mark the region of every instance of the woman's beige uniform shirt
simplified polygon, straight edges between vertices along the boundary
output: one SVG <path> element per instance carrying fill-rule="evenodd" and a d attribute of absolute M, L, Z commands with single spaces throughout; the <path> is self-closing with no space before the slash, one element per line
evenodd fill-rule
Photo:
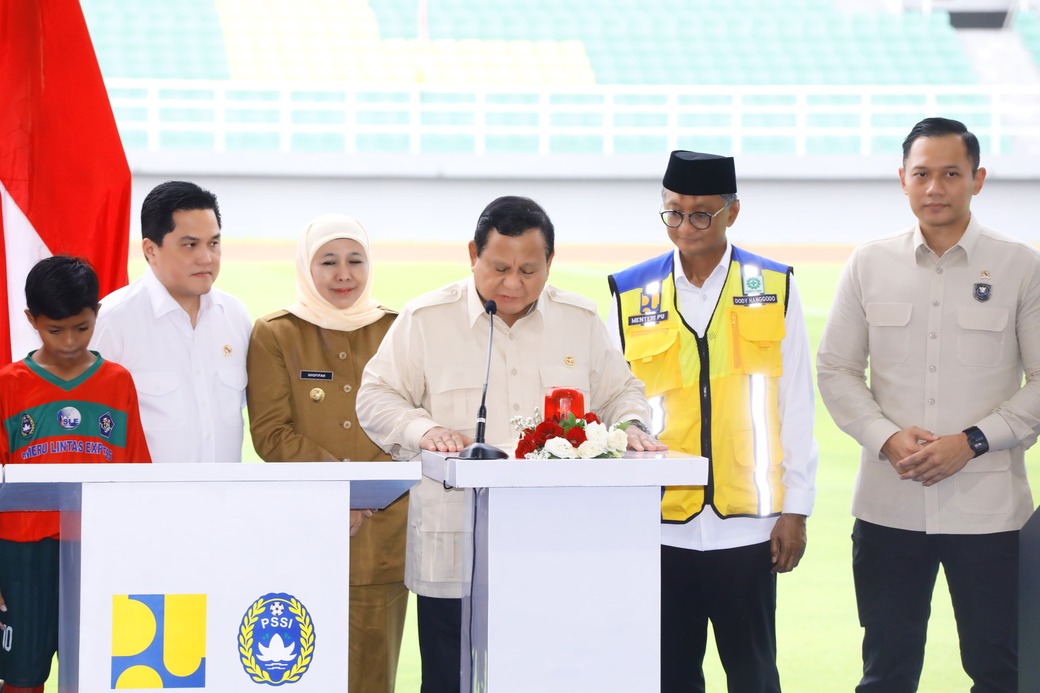
<path fill-rule="evenodd" d="M 247 394 L 252 440 L 259 457 L 267 461 L 390 461 L 390 457 L 372 442 L 359 425 L 356 416 L 356 398 L 363 369 L 380 344 L 396 315 L 391 313 L 369 325 L 349 332 L 321 328 L 284 310 L 259 319 L 254 327 L 248 357 L 250 380 Z M 357 535 L 350 540 L 350 585 L 385 584 L 403 581 L 407 497 L 366 519 Z"/>

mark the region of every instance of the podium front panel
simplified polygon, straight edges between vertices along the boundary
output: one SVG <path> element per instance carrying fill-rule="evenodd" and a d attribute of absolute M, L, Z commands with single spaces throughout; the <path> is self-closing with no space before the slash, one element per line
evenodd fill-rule
<path fill-rule="evenodd" d="M 469 661 L 463 664 L 464 671 L 471 670 L 471 691 L 502 693 L 596 691 L 603 693 L 656 690 L 659 684 L 660 582 L 659 487 L 485 488 L 476 491 L 475 562 L 471 595 L 464 603 L 463 642 L 469 642 Z"/>
<path fill-rule="evenodd" d="M 79 553 L 80 588 L 76 604 L 63 604 L 63 614 L 79 612 L 80 628 L 65 629 L 96 636 L 79 638 L 78 691 L 97 691 L 126 688 L 183 687 L 227 693 L 254 692 L 273 682 L 290 682 L 297 693 L 346 690 L 349 552 L 349 481 L 286 481 L 278 482 L 193 482 L 83 484 Z"/>

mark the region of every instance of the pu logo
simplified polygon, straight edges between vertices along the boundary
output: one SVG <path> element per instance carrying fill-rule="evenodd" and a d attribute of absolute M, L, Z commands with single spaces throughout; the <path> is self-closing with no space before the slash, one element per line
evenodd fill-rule
<path fill-rule="evenodd" d="M 113 595 L 112 662 L 111 689 L 205 688 L 206 642 L 206 594 L 186 594 L 174 595 L 153 594 L 149 595 Z"/>
<path fill-rule="evenodd" d="M 655 281 L 642 288 L 640 294 L 640 314 L 659 313 L 661 309 L 661 283 Z"/>

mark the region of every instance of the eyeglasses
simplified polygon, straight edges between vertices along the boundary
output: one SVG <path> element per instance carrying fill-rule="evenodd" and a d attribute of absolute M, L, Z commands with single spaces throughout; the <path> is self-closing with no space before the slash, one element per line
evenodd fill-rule
<path fill-rule="evenodd" d="M 660 212 L 660 216 L 664 224 L 670 228 L 676 228 L 680 227 L 684 218 L 688 218 L 691 225 L 696 229 L 703 230 L 709 228 L 715 216 L 716 216 L 729 206 L 728 203 L 714 213 L 710 213 L 702 211 L 697 211 L 686 214 L 673 210 L 665 210 Z"/>

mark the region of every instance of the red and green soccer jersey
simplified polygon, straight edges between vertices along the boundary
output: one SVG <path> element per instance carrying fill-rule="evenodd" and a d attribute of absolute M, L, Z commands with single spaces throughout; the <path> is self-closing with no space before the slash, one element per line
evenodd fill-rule
<path fill-rule="evenodd" d="M 27 359 L 0 368 L 0 419 L 4 423 L 0 444 L 0 462 L 5 464 L 116 463 L 146 463 L 151 461 L 140 419 L 136 390 L 129 372 L 121 366 L 97 356 L 95 363 L 75 379 L 66 381 L 56 377 L 31 360 L 32 353 Z M 0 539 L 23 542 L 59 537 L 60 517 L 57 511 L 0 512 Z"/>

